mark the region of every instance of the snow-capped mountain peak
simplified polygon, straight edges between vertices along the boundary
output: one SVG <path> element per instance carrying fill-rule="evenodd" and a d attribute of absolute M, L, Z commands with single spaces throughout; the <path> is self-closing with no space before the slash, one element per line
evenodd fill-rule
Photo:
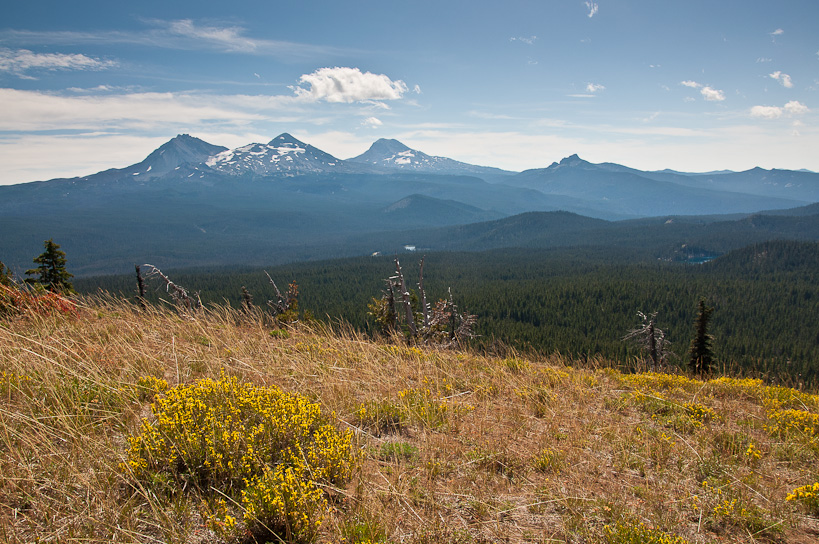
<path fill-rule="evenodd" d="M 141 179 L 157 177 L 167 173 L 184 164 L 199 164 L 211 156 L 224 151 L 226 147 L 213 145 L 198 138 L 185 134 L 180 134 L 156 149 L 141 162 L 125 169 L 128 173 Z"/>
<path fill-rule="evenodd" d="M 225 173 L 236 175 L 250 173 L 261 175 L 279 173 L 299 173 L 332 171 L 341 163 L 338 159 L 308 144 L 303 143 L 289 134 L 283 133 L 266 144 L 254 143 L 220 153 L 208 159 L 206 165 L 213 169 Z"/>
<path fill-rule="evenodd" d="M 444 157 L 432 156 L 409 147 L 395 139 L 379 139 L 364 153 L 348 160 L 348 162 L 361 163 L 391 170 L 406 170 L 436 174 L 469 174 L 473 175 L 492 174 L 504 174 L 502 170 L 477 166 L 461 162 Z"/>

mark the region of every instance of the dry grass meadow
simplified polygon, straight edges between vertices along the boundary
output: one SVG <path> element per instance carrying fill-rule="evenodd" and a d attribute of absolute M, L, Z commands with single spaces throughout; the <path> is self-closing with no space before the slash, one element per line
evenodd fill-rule
<path fill-rule="evenodd" d="M 529 359 L 511 352 L 502 357 L 373 341 L 341 326 L 274 328 L 264 319 L 219 307 L 189 316 L 170 308 L 141 310 L 128 302 L 101 297 L 79 300 L 77 311 L 61 312 L 31 308 L 0 318 L 0 541 L 12 543 L 49 542 L 290 542 L 459 544 L 499 542 L 650 543 L 763 542 L 819 542 L 819 488 L 806 488 L 819 480 L 819 396 L 749 380 L 718 376 L 705 382 L 678 375 L 620 373 L 604 361 L 575 362 L 559 355 Z M 160 418 L 151 408 L 175 388 L 227 378 L 265 390 L 274 386 L 298 396 L 303 406 L 318 404 L 323 417 L 350 443 L 344 458 L 350 471 L 332 480 L 316 478 L 308 494 L 273 478 L 261 503 L 289 496 L 273 514 L 282 524 L 311 523 L 309 532 L 251 531 L 239 479 L 221 488 L 211 472 L 205 481 L 188 478 L 180 461 L 137 475 L 133 439 Z"/>

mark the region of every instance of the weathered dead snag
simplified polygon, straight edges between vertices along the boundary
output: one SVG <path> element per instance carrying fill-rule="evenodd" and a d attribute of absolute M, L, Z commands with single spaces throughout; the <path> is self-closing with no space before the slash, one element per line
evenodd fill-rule
<path fill-rule="evenodd" d="M 666 333 L 656 326 L 656 320 L 657 312 L 647 315 L 640 311 L 636 313 L 642 320 L 642 324 L 634 329 L 630 330 L 623 338 L 623 340 L 633 340 L 643 349 L 648 352 L 649 364 L 652 370 L 659 370 L 664 369 L 667 365 L 669 356 L 674 355 L 668 350 L 668 346 L 671 342 L 666 338 Z"/>
<path fill-rule="evenodd" d="M 182 307 L 189 311 L 192 310 L 198 310 L 202 308 L 202 303 L 198 292 L 194 293 L 193 298 L 188 294 L 187 290 L 175 283 L 156 266 L 149 264 L 144 264 L 141 266 L 151 269 L 145 276 L 146 279 L 153 277 L 158 277 L 162 279 L 165 284 L 166 291 L 178 307 Z M 137 267 L 138 283 L 140 276 L 140 267 Z M 144 296 L 144 284 L 142 293 Z"/>
<path fill-rule="evenodd" d="M 474 330 L 476 316 L 460 312 L 454 302 L 450 288 L 448 298 L 439 300 L 433 308 L 427 301 L 427 296 L 424 285 L 424 258 L 420 263 L 418 287 L 419 298 L 409 291 L 401 265 L 396 256 L 395 261 L 396 275 L 385 280 L 386 287 L 380 299 L 373 298 L 369 305 L 369 315 L 373 318 L 381 333 L 390 336 L 399 329 L 401 325 L 396 307 L 398 303 L 396 292 L 400 294 L 400 303 L 403 307 L 403 323 L 407 344 L 419 343 L 448 348 L 460 347 L 468 340 L 475 337 Z"/>

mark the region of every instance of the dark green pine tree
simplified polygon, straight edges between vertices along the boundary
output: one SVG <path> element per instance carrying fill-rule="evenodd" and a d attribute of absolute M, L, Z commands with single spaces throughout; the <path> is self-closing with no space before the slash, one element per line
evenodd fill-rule
<path fill-rule="evenodd" d="M 711 347 L 712 338 L 707 332 L 708 323 L 713 312 L 714 308 L 705 307 L 705 300 L 700 300 L 698 304 L 698 309 L 694 324 L 694 336 L 690 346 L 688 367 L 694 373 L 700 375 L 709 373 L 713 362 L 712 345 Z"/>
<path fill-rule="evenodd" d="M 28 270 L 24 273 L 29 276 L 38 276 L 34 278 L 28 278 L 24 281 L 28 283 L 41 285 L 49 291 L 63 293 L 74 293 L 73 286 L 69 280 L 74 276 L 65 270 L 66 260 L 65 253 L 59 249 L 59 245 L 53 242 L 53 238 L 44 242 L 45 251 L 32 261 L 39 266 L 33 269 Z"/>

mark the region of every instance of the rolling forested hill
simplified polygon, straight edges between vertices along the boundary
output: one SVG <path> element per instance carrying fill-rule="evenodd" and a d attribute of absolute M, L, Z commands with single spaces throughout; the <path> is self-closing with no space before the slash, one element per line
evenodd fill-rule
<path fill-rule="evenodd" d="M 430 300 L 444 297 L 451 286 L 457 305 L 478 316 L 479 343 L 493 350 L 499 341 L 517 348 L 584 356 L 602 355 L 626 363 L 641 355 L 637 346 L 621 340 L 627 331 L 638 324 L 637 312 L 657 312 L 657 325 L 668 333 L 677 364 L 684 364 L 697 303 L 701 299 L 715 308 L 711 329 L 719 366 L 798 383 L 816 383 L 819 379 L 819 335 L 816 329 L 816 317 L 819 313 L 819 288 L 814 275 L 819 266 L 819 244 L 812 242 L 765 242 L 734 251 L 704 264 L 688 264 L 646 260 L 641 250 L 625 248 L 506 249 L 475 253 L 431 253 L 426 256 L 425 283 Z M 380 297 L 385 279 L 394 273 L 393 257 L 383 256 L 297 264 L 266 269 L 281 287 L 294 280 L 300 287 L 300 307 L 323 319 L 347 321 L 357 328 L 371 331 L 366 307 L 373 297 Z M 262 269 L 168 270 L 174 281 L 201 295 L 203 302 L 240 302 L 242 285 L 247 288 L 261 305 L 274 294 Z M 85 292 L 101 288 L 131 296 L 135 289 L 134 276 L 130 275 L 80 279 L 75 285 Z M 417 281 L 419 253 L 399 256 L 409 282 Z M 155 283 L 151 298 L 163 295 L 161 287 Z"/>

